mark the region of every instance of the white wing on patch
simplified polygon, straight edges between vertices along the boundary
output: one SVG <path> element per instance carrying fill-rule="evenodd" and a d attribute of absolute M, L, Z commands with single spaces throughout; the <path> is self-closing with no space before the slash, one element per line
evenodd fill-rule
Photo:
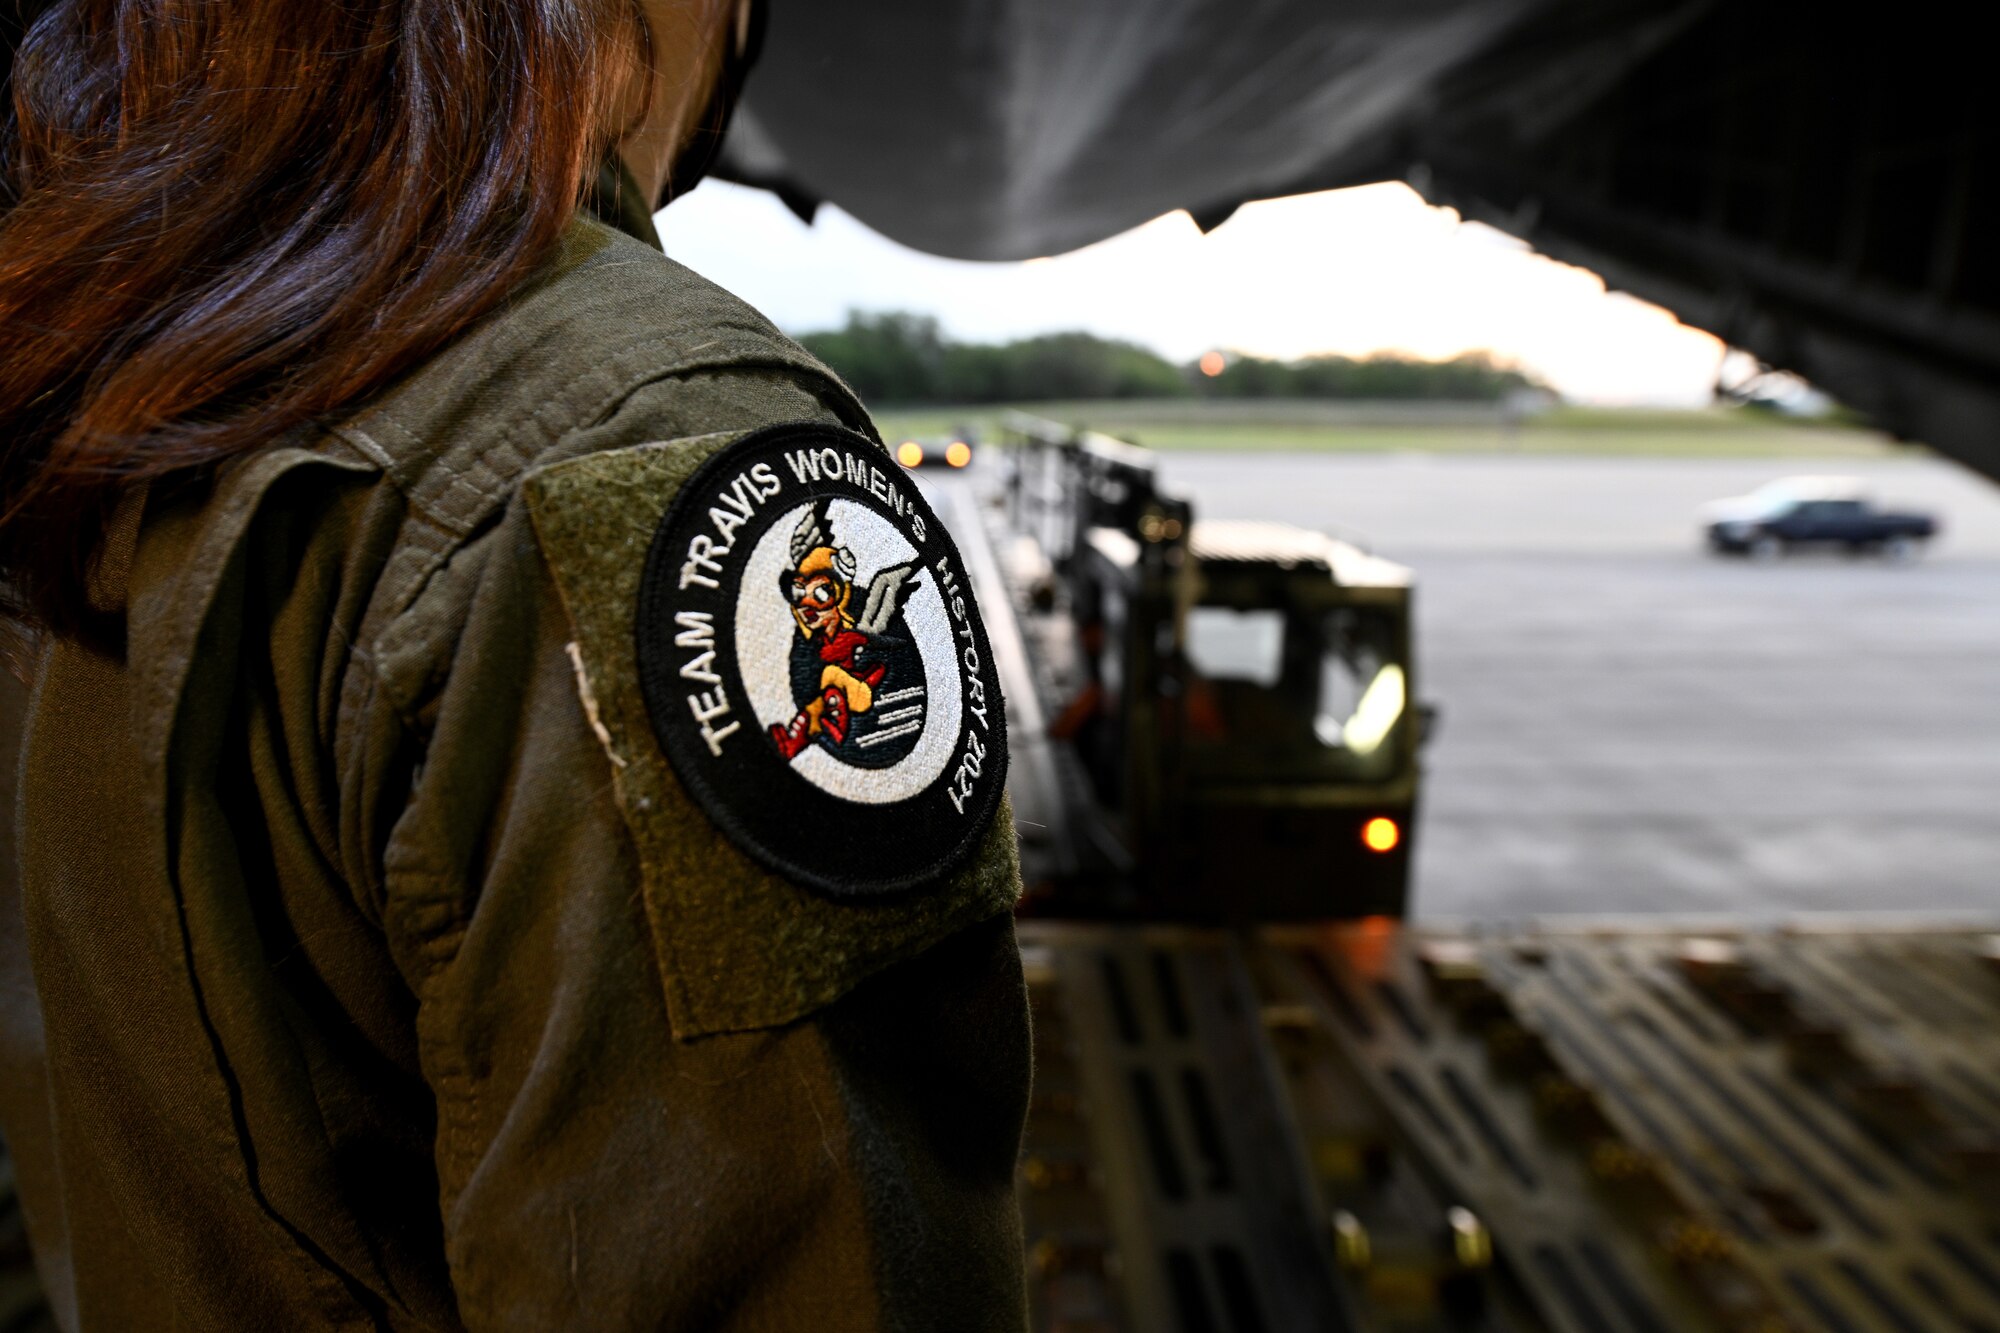
<path fill-rule="evenodd" d="M 791 563 L 794 568 L 815 548 L 832 546 L 827 502 L 822 501 L 809 508 L 796 527 L 791 537 L 789 547 Z"/>
<path fill-rule="evenodd" d="M 872 634 L 884 631 L 915 589 L 919 568 L 913 563 L 885 569 L 879 572 L 868 586 L 863 610 L 855 627 L 864 633 Z"/>

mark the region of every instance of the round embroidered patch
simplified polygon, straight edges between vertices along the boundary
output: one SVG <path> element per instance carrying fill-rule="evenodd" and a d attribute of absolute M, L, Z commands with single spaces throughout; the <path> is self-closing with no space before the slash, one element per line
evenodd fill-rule
<path fill-rule="evenodd" d="M 1003 707 L 992 656 L 964 563 L 941 521 L 914 484 L 871 440 L 837 427 L 798 424 L 759 431 L 709 459 L 682 488 L 658 526 L 647 558 L 636 615 L 636 650 L 644 696 L 659 744 L 685 787 L 731 840 L 763 865 L 832 896 L 861 897 L 900 892 L 936 879 L 959 866 L 979 842 L 1000 800 L 1007 770 Z"/>

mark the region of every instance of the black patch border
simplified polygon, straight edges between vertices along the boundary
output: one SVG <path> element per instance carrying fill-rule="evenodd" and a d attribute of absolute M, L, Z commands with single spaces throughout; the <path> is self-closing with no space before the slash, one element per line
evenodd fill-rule
<path fill-rule="evenodd" d="M 655 739 L 683 787 L 734 846 L 771 871 L 836 899 L 876 901 L 934 884 L 964 865 L 984 840 L 1004 793 L 1009 765 L 1005 709 L 989 637 L 975 599 L 967 565 L 944 523 L 916 485 L 878 442 L 847 428 L 822 423 L 791 423 L 758 429 L 707 458 L 682 485 L 655 528 L 640 582 L 634 626 L 635 655 L 641 690 Z M 706 527 L 712 483 L 719 475 L 743 472 L 762 460 L 782 469 L 787 490 L 777 499 L 788 512 L 804 499 L 839 498 L 862 504 L 887 517 L 918 550 L 918 564 L 935 583 L 937 557 L 949 555 L 964 598 L 992 726 L 979 733 L 986 745 L 980 776 L 963 814 L 950 802 L 949 789 L 965 750 L 964 736 L 978 729 L 961 681 L 962 727 L 944 771 L 923 792 L 882 806 L 847 801 L 812 784 L 777 753 L 762 723 L 750 712 L 732 642 L 721 674 L 730 699 L 747 717 L 739 746 L 712 756 L 686 703 L 690 682 L 680 676 L 673 645 L 675 611 L 713 611 L 718 630 L 732 636 L 749 548 L 771 524 L 753 517 L 732 546 L 743 553 L 719 579 L 721 589 L 679 589 L 678 574 L 690 538 Z M 930 531 L 920 543 L 909 524 L 867 491 L 843 482 L 797 481 L 779 455 L 799 444 L 858 452 L 895 479 Z M 782 835 L 802 826 L 818 835 L 803 847 Z M 936 584 L 948 607 L 952 594 Z"/>

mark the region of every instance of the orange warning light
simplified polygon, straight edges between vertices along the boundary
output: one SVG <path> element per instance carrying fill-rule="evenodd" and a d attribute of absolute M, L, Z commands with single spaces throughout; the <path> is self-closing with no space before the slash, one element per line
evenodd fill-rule
<path fill-rule="evenodd" d="M 1212 350 L 1203 354 L 1199 361 L 1199 368 L 1204 375 L 1212 378 L 1220 375 L 1226 367 L 1225 358 L 1221 352 Z"/>
<path fill-rule="evenodd" d="M 968 465 L 971 459 L 971 447 L 963 441 L 955 440 L 948 445 L 945 454 L 946 462 L 953 468 L 962 468 Z"/>
<path fill-rule="evenodd" d="M 1378 853 L 1386 853 L 1397 847 L 1401 839 L 1401 829 L 1393 818 L 1379 816 L 1367 820 L 1362 827 L 1361 837 L 1365 846 Z"/>
<path fill-rule="evenodd" d="M 899 446 L 896 455 L 899 462 L 906 467 L 914 468 L 922 463 L 925 455 L 922 446 L 914 441 L 906 441 Z"/>

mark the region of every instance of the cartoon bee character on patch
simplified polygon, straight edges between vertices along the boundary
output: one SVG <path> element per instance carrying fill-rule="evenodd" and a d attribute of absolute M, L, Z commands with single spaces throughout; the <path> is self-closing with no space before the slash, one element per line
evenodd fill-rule
<path fill-rule="evenodd" d="M 923 728 L 925 681 L 921 657 L 903 621 L 903 607 L 917 586 L 918 569 L 914 562 L 882 569 L 865 583 L 858 582 L 854 552 L 833 537 L 828 500 L 809 506 L 789 540 L 790 568 L 780 573 L 779 584 L 802 636 L 793 649 L 790 671 L 797 712 L 789 723 L 768 728 L 772 740 L 786 760 L 794 760 L 816 740 L 851 764 L 869 768 L 887 767 L 909 752 Z"/>

